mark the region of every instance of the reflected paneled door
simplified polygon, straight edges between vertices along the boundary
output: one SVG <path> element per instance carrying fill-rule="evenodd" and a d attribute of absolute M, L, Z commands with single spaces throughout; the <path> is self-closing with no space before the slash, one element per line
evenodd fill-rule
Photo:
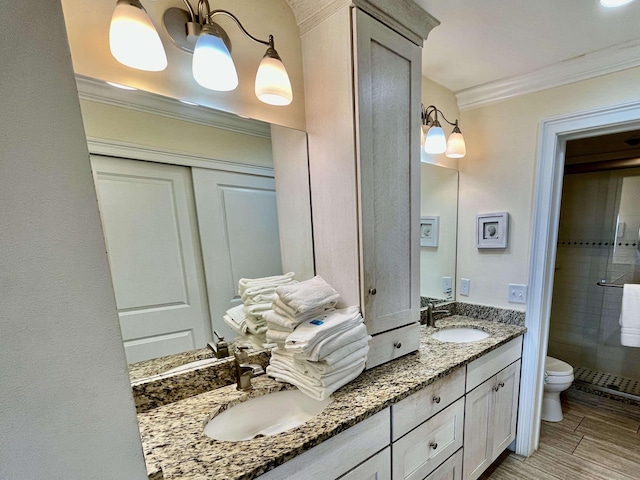
<path fill-rule="evenodd" d="M 130 363 L 202 347 L 211 339 L 211 334 L 191 177 L 189 168 L 134 160 L 92 156 L 91 160 L 119 316 L 127 360 Z"/>
<path fill-rule="evenodd" d="M 281 274 L 282 268 L 274 179 L 271 177 L 193 168 L 192 172 L 201 242 L 203 246 L 203 257 L 211 317 L 214 328 L 232 339 L 235 335 L 222 319 L 226 311 L 241 302 L 238 292 L 238 281 L 242 278 L 257 278 Z"/>

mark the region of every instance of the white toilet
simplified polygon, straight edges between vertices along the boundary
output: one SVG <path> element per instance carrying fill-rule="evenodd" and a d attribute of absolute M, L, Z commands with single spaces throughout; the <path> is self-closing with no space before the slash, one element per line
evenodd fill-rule
<path fill-rule="evenodd" d="M 559 393 L 568 389 L 574 380 L 573 367 L 567 363 L 555 358 L 547 356 L 545 362 L 544 395 L 543 394 L 542 412 L 541 416 L 543 420 L 551 422 L 560 422 L 563 418 Z"/>

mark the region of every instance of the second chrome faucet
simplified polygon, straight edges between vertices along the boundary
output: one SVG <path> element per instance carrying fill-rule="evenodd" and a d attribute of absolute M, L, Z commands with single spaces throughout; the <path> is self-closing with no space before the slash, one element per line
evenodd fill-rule
<path fill-rule="evenodd" d="M 234 359 L 236 376 L 237 388 L 238 390 L 247 391 L 252 389 L 251 379 L 256 376 L 263 375 L 265 372 L 262 366 L 258 364 L 248 364 L 248 353 L 245 351 L 250 347 L 244 346 L 236 346 L 234 353 Z"/>

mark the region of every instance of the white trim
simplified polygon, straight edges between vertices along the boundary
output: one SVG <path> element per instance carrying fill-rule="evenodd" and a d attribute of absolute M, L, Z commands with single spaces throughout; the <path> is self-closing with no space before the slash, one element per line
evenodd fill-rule
<path fill-rule="evenodd" d="M 243 164 L 219 160 L 182 153 L 177 151 L 159 150 L 147 146 L 116 141 L 89 137 L 87 141 L 89 152 L 92 154 L 149 161 L 160 163 L 225 171 L 268 177 L 274 177 L 274 168 Z"/>
<path fill-rule="evenodd" d="M 530 73 L 499 80 L 456 92 L 457 101 L 460 110 L 466 110 L 498 102 L 510 98 L 608 74 L 640 66 L 640 39 L 630 41 L 609 47 L 545 67 Z"/>
<path fill-rule="evenodd" d="M 270 124 L 261 121 L 240 117 L 234 114 L 198 105 L 187 105 L 175 99 L 140 90 L 133 91 L 118 89 L 107 84 L 103 81 L 76 74 L 78 93 L 80 99 L 92 101 L 166 117 L 263 138 L 270 138 Z"/>
<path fill-rule="evenodd" d="M 542 121 L 538 143 L 537 164 L 532 233 L 532 246 L 529 265 L 529 296 L 526 308 L 526 321 L 527 331 L 524 340 L 516 447 L 516 454 L 529 456 L 537 449 L 539 438 L 541 403 L 543 388 L 544 360 L 546 356 L 553 285 L 555 259 L 563 176 L 565 146 L 567 140 L 630 130 L 640 128 L 640 102 L 617 105 L 550 118 Z"/>

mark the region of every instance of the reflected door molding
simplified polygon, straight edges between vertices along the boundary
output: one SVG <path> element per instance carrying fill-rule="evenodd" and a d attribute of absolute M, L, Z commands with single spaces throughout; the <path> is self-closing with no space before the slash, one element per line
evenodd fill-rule
<path fill-rule="evenodd" d="M 189 168 L 184 167 L 91 155 L 91 161 L 123 339 L 128 362 L 135 362 L 205 346 L 211 335 L 194 200 Z"/>
<path fill-rule="evenodd" d="M 203 246 L 203 257 L 211 319 L 215 330 L 222 331 L 232 339 L 235 335 L 221 319 L 227 310 L 241 303 L 238 293 L 238 281 L 242 278 L 256 278 L 281 274 L 282 270 L 274 179 L 234 173 L 193 168 L 192 173 L 201 241 Z"/>

